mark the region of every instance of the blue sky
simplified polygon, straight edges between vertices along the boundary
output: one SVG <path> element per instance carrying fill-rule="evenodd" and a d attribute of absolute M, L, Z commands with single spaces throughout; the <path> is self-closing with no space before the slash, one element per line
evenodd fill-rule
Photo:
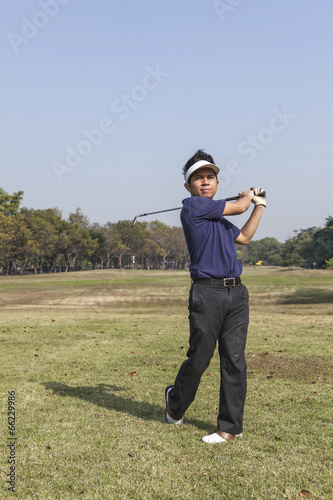
<path fill-rule="evenodd" d="M 187 193 L 183 187 L 182 166 L 197 149 L 203 148 L 212 155 L 222 170 L 217 198 L 232 196 L 252 185 L 266 188 L 269 203 L 254 239 L 270 236 L 284 242 L 297 229 L 324 225 L 326 216 L 333 215 L 332 204 L 332 47 L 333 3 L 321 0 L 281 0 L 277 1 L 251 0 L 200 1 L 196 0 L 143 1 L 73 0 L 2 0 L 0 9 L 1 97 L 1 185 L 8 193 L 24 190 L 23 205 L 34 208 L 58 207 L 66 217 L 78 207 L 94 222 L 104 223 L 133 218 L 136 214 L 180 206 Z M 180 225 L 179 211 L 158 216 L 166 224 Z M 232 222 L 241 227 L 249 215 L 233 218 Z"/>

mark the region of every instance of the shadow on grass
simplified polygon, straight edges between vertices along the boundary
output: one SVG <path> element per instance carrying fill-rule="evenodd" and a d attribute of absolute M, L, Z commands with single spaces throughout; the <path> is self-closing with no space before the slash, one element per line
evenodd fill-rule
<path fill-rule="evenodd" d="M 149 403 L 139 401 L 126 397 L 121 396 L 113 393 L 125 392 L 128 389 L 109 384 L 99 384 L 94 387 L 90 386 L 73 387 L 62 383 L 54 382 L 46 382 L 42 384 L 47 390 L 51 390 L 56 395 L 62 397 L 71 397 L 87 401 L 91 403 L 109 410 L 114 410 L 122 413 L 126 413 L 138 418 L 149 421 L 153 421 L 164 422 L 164 418 L 165 408 L 158 405 L 153 405 Z M 195 419 L 186 419 L 187 424 L 193 425 L 200 429 L 213 432 L 215 429 L 210 423 Z"/>
<path fill-rule="evenodd" d="M 281 304 L 314 304 L 329 303 L 333 303 L 333 290 L 325 289 L 319 289 L 311 288 L 313 289 L 297 291 L 290 295 L 286 295 L 277 301 Z"/>

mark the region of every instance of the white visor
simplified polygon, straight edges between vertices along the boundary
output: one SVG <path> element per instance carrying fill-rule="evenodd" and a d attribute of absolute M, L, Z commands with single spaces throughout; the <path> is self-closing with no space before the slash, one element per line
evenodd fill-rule
<path fill-rule="evenodd" d="M 205 160 L 201 160 L 199 161 L 198 161 L 190 167 L 184 175 L 185 179 L 185 182 L 188 182 L 188 180 L 193 173 L 197 170 L 205 166 L 211 168 L 218 176 L 219 171 L 220 171 L 219 167 Z"/>

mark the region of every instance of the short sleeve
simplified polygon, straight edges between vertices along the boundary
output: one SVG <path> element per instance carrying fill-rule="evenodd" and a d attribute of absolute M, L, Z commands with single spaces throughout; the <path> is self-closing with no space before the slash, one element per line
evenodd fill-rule
<path fill-rule="evenodd" d="M 192 197 L 188 199 L 188 214 L 193 223 L 199 223 L 208 220 L 219 221 L 222 217 L 226 202 L 221 200 L 217 201 L 208 198 L 198 197 Z"/>

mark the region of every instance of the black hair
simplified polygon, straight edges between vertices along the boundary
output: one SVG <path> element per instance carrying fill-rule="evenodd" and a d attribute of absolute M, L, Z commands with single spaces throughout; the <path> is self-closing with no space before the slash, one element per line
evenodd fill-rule
<path fill-rule="evenodd" d="M 204 152 L 204 150 L 200 149 L 196 151 L 196 152 L 186 163 L 183 168 L 182 172 L 184 176 L 191 166 L 195 164 L 197 161 L 204 160 L 208 161 L 210 163 L 215 164 L 215 163 L 212 156 Z"/>

